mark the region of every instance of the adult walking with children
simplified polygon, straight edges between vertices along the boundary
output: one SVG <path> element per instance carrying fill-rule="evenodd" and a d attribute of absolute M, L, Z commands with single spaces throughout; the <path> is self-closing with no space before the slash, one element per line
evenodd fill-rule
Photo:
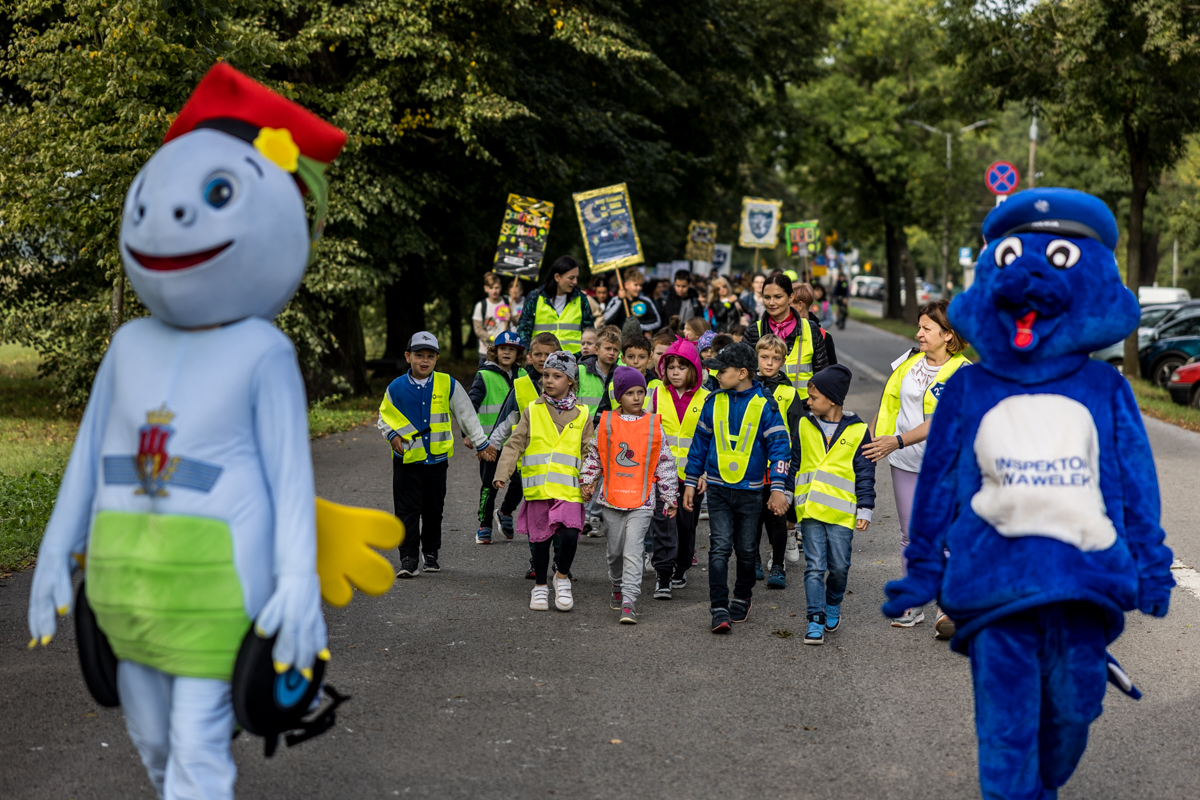
<path fill-rule="evenodd" d="M 786 274 L 778 273 L 766 278 L 762 292 L 764 311 L 757 321 L 747 328 L 745 341 L 753 349 L 764 334 L 773 334 L 783 340 L 788 351 L 783 370 L 802 400 L 806 399 L 808 383 L 814 373 L 819 371 L 829 364 L 821 329 L 817 323 L 799 315 L 791 305 L 794 289 L 791 279 Z"/>
<path fill-rule="evenodd" d="M 563 350 L 577 356 L 582 348 L 582 331 L 595 325 L 591 307 L 578 287 L 579 271 L 578 263 L 569 256 L 562 256 L 555 261 L 550 268 L 543 284 L 529 293 L 525 299 L 524 308 L 517 332 L 523 342 L 531 342 L 538 333 L 549 333 L 556 336 Z"/>

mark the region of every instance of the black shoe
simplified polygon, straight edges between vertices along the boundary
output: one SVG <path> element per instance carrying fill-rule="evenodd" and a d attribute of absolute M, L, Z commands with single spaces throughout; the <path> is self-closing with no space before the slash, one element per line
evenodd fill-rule
<path fill-rule="evenodd" d="M 746 621 L 752 607 L 752 602 L 748 599 L 734 598 L 730 603 L 729 613 L 732 623 L 741 623 Z"/>
<path fill-rule="evenodd" d="M 406 579 L 415 577 L 419 574 L 418 559 L 414 557 L 401 558 L 401 568 L 396 574 L 396 578 L 401 579 Z"/>
<path fill-rule="evenodd" d="M 437 559 L 437 555 L 426 553 L 424 559 L 424 565 L 423 570 L 426 572 L 440 572 L 440 566 Z"/>
<path fill-rule="evenodd" d="M 529 569 L 525 577 L 531 580 L 536 580 L 536 574 L 533 563 L 533 559 L 531 557 L 529 564 Z"/>
<path fill-rule="evenodd" d="M 661 571 L 657 573 L 657 579 L 655 589 L 653 595 L 654 599 L 667 600 L 672 599 L 671 588 L 671 572 L 665 572 Z"/>
<path fill-rule="evenodd" d="M 712 633 L 717 634 L 727 634 L 731 632 L 730 615 L 728 608 L 710 608 L 712 619 Z"/>

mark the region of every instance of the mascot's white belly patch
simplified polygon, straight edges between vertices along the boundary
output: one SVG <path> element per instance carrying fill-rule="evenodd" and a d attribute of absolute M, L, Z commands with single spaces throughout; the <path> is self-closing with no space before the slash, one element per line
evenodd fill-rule
<path fill-rule="evenodd" d="M 1071 544 L 1086 552 L 1103 550 L 1115 543 L 1116 531 L 1107 515 L 1099 484 L 1099 446 L 1096 428 L 1089 409 L 1077 401 L 1057 394 L 1015 395 L 1000 402 L 983 416 L 973 447 L 983 480 L 981 490 L 972 498 L 971 506 L 975 513 L 1006 537 L 1043 536 Z"/>

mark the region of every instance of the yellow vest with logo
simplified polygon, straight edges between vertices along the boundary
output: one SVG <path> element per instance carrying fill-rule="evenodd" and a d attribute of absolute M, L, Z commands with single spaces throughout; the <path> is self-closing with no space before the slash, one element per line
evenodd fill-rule
<path fill-rule="evenodd" d="M 791 351 L 785 360 L 783 369 L 789 380 L 802 400 L 807 400 L 808 396 L 807 385 L 813 374 L 813 352 L 814 348 L 811 327 L 806 319 L 797 319 L 798 332 Z M 757 330 L 760 338 L 763 334 L 763 322 L 761 318 L 757 323 Z"/>
<path fill-rule="evenodd" d="M 430 422 L 428 431 L 430 442 L 429 451 L 424 446 L 422 433 L 394 405 L 386 392 L 379 411 L 382 421 L 406 441 L 411 441 L 415 444 L 404 452 L 403 463 L 422 463 L 431 455 L 453 456 L 453 434 L 451 429 L 449 400 L 453 380 L 448 374 L 434 372 L 432 395 L 430 406 Z M 393 457 L 398 456 L 393 449 Z"/>
<path fill-rule="evenodd" d="M 656 388 L 655 399 L 655 409 L 661 418 L 666 441 L 675 459 L 678 476 L 682 481 L 685 477 L 685 469 L 692 440 L 708 391 L 702 388 L 697 389 L 685 410 L 682 421 L 677 416 L 673 399 L 667 386 L 661 385 Z"/>
<path fill-rule="evenodd" d="M 773 395 L 779 407 L 779 412 L 786 428 L 788 424 L 788 415 L 791 405 L 799 395 L 798 391 L 794 387 L 783 384 L 781 384 L 774 389 Z M 790 429 L 788 429 L 789 441 L 791 434 Z"/>
<path fill-rule="evenodd" d="M 925 357 L 924 353 L 919 352 L 911 356 L 894 371 L 886 383 L 877 419 L 875 436 L 895 435 L 900 408 L 900 392 L 903 379 Z M 924 394 L 923 403 L 924 419 L 928 420 L 934 413 L 944 384 L 958 369 L 971 363 L 963 354 L 957 354 L 952 356 L 939 370 L 934 380 Z"/>
<path fill-rule="evenodd" d="M 545 500 L 556 499 L 571 502 L 582 502 L 580 479 L 583 428 L 590 417 L 588 406 L 576 405 L 580 413 L 559 432 L 544 402 L 529 406 L 530 420 L 530 440 L 522 456 L 521 474 L 523 495 L 526 500 Z"/>
<path fill-rule="evenodd" d="M 562 349 L 576 355 L 580 353 L 582 346 L 582 326 L 583 320 L 582 309 L 583 295 L 577 296 L 566 303 L 561 315 L 556 312 L 553 306 L 545 296 L 539 295 L 532 329 L 534 337 L 540 333 L 551 333 L 556 336 Z"/>
<path fill-rule="evenodd" d="M 854 529 L 857 515 L 857 499 L 855 484 L 854 458 L 868 430 L 864 422 L 849 424 L 826 450 L 826 438 L 819 425 L 807 415 L 801 419 L 799 427 L 802 455 L 799 471 L 796 476 L 794 502 L 797 520 L 809 518 Z"/>
<path fill-rule="evenodd" d="M 713 416 L 714 428 L 713 435 L 717 450 L 719 471 L 722 481 L 728 484 L 734 484 L 742 481 L 745 477 L 754 442 L 757 438 L 763 411 L 766 405 L 766 399 L 761 396 L 756 396 L 750 400 L 744 414 L 740 430 L 735 436 L 730 434 L 729 417 L 729 401 L 727 393 L 723 392 L 718 394 L 714 402 Z"/>

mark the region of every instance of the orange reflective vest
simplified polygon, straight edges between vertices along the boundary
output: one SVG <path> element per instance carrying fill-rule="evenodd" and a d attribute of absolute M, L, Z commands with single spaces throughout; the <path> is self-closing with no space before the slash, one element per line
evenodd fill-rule
<path fill-rule="evenodd" d="M 646 413 L 635 421 L 625 421 L 615 412 L 605 412 L 598 436 L 598 449 L 603 472 L 605 500 L 613 506 L 624 509 L 636 509 L 646 503 L 649 497 L 663 443 L 659 415 Z"/>

